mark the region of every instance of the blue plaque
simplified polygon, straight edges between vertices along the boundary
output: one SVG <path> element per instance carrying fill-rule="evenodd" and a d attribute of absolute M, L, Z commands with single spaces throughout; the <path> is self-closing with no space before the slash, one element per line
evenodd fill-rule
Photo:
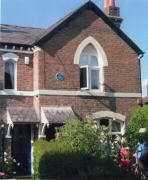
<path fill-rule="evenodd" d="M 62 73 L 57 73 L 56 77 L 57 79 L 57 80 L 61 81 L 65 78 L 64 77 Z"/>

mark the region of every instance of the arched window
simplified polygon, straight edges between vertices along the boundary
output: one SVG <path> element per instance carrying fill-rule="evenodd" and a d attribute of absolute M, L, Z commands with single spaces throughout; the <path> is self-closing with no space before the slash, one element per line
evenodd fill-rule
<path fill-rule="evenodd" d="M 15 89 L 15 62 L 10 61 L 6 61 L 4 65 L 5 72 L 3 73 L 5 73 L 4 78 L 5 81 L 4 82 L 5 89 Z"/>
<path fill-rule="evenodd" d="M 16 82 L 17 76 L 16 77 L 17 71 L 17 62 L 19 57 L 15 54 L 13 53 L 5 53 L 7 54 L 3 54 L 2 56 L 4 63 L 4 89 L 7 90 L 17 90 L 17 80 Z"/>
<path fill-rule="evenodd" d="M 99 61 L 97 52 L 93 45 L 89 44 L 83 49 L 83 50 L 80 56 L 79 66 L 80 68 L 80 88 L 83 89 L 101 89 L 101 68 L 100 63 Z"/>

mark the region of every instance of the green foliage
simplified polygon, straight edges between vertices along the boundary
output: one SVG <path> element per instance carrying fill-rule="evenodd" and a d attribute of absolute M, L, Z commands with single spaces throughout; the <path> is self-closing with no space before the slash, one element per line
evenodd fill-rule
<path fill-rule="evenodd" d="M 34 149 L 34 165 L 35 175 L 36 179 L 49 179 L 53 178 L 60 179 L 92 179 L 96 178 L 103 179 L 120 179 L 121 175 L 124 179 L 132 179 L 132 175 L 117 167 L 117 165 L 113 162 L 112 158 L 101 158 L 98 154 L 94 155 L 79 151 L 76 151 L 76 149 L 72 148 L 67 145 L 60 142 L 61 141 L 53 142 L 48 142 L 44 140 L 39 140 L 35 142 Z"/>
<path fill-rule="evenodd" d="M 126 132 L 125 136 L 127 140 L 129 143 L 130 147 L 136 148 L 136 146 L 138 142 L 142 143 L 148 141 L 148 133 L 143 134 L 139 134 L 140 127 L 141 128 L 147 128 L 148 130 L 148 108 L 145 104 L 143 107 L 139 107 L 134 110 L 133 115 L 130 120 L 126 128 Z"/>
<path fill-rule="evenodd" d="M 63 144 L 59 142 L 49 142 L 42 139 L 38 140 L 34 143 L 34 154 L 33 152 L 34 160 L 33 164 L 34 168 L 34 172 L 36 177 L 40 177 L 40 171 L 39 171 L 41 167 L 40 166 L 40 162 L 42 157 L 48 152 L 50 152 L 52 154 L 56 152 L 62 153 L 63 152 L 67 150 L 68 152 L 68 148 L 70 151 L 70 148 L 66 145 L 63 146 Z M 44 163 L 46 164 L 43 164 L 43 169 L 44 169 L 48 168 L 46 166 L 47 163 Z"/>
<path fill-rule="evenodd" d="M 73 148 L 78 151 L 84 152 L 90 154 L 94 153 L 98 153 L 103 149 L 102 145 L 100 141 L 101 137 L 101 131 L 95 128 L 95 126 L 92 121 L 86 123 L 78 120 L 74 120 L 70 122 L 69 122 L 64 126 L 60 129 L 60 141 L 64 143 L 64 144 L 68 144 Z"/>
<path fill-rule="evenodd" d="M 16 162 L 14 159 L 5 152 L 4 155 L 4 171 L 5 175 L 4 178 L 11 178 L 15 175 L 13 174 L 16 174 L 15 168 Z M 2 156 L 0 159 L 0 164 L 2 164 Z"/>
<path fill-rule="evenodd" d="M 118 165 L 113 160 L 117 154 L 118 149 L 119 151 L 119 146 L 114 145 L 112 144 L 113 140 L 111 135 L 109 135 L 109 129 L 105 127 L 97 128 L 93 122 L 82 122 L 77 120 L 73 120 L 60 129 L 60 139 L 55 142 L 48 142 L 44 140 L 37 140 L 34 144 L 34 170 L 36 179 L 49 179 L 53 178 L 60 179 L 66 178 L 67 179 L 95 179 L 93 178 L 102 179 L 121 179 L 121 175 L 125 179 L 133 179 L 133 176 L 122 169 L 118 168 Z"/>

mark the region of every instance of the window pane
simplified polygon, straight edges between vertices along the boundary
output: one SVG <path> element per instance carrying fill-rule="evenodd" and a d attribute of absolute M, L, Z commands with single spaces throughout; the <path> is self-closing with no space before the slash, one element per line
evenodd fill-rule
<path fill-rule="evenodd" d="M 80 71 L 80 88 L 86 88 L 87 86 L 87 68 L 85 67 L 83 68 L 81 68 Z"/>
<path fill-rule="evenodd" d="M 99 70 L 92 69 L 91 72 L 91 89 L 99 89 Z"/>
<path fill-rule="evenodd" d="M 5 89 L 14 89 L 14 63 L 10 62 L 6 62 L 5 65 Z"/>
<path fill-rule="evenodd" d="M 91 56 L 91 61 L 90 65 L 93 67 L 94 66 L 98 66 L 98 60 L 96 56 Z"/>
<path fill-rule="evenodd" d="M 104 126 L 108 127 L 109 125 L 109 120 L 107 119 L 101 119 L 100 121 L 100 125 L 103 126 Z"/>
<path fill-rule="evenodd" d="M 86 55 L 81 55 L 80 60 L 80 66 L 83 66 L 88 65 L 88 56 Z"/>
<path fill-rule="evenodd" d="M 112 132 L 121 132 L 121 123 L 114 121 L 112 123 Z"/>

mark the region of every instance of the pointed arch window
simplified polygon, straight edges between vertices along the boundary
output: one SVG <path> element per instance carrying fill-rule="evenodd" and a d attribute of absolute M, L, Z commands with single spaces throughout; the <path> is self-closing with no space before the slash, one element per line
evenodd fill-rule
<path fill-rule="evenodd" d="M 80 88 L 83 89 L 101 89 L 101 66 L 100 66 L 98 57 L 96 49 L 90 44 L 88 44 L 83 50 L 80 56 L 79 66 L 80 68 Z"/>

